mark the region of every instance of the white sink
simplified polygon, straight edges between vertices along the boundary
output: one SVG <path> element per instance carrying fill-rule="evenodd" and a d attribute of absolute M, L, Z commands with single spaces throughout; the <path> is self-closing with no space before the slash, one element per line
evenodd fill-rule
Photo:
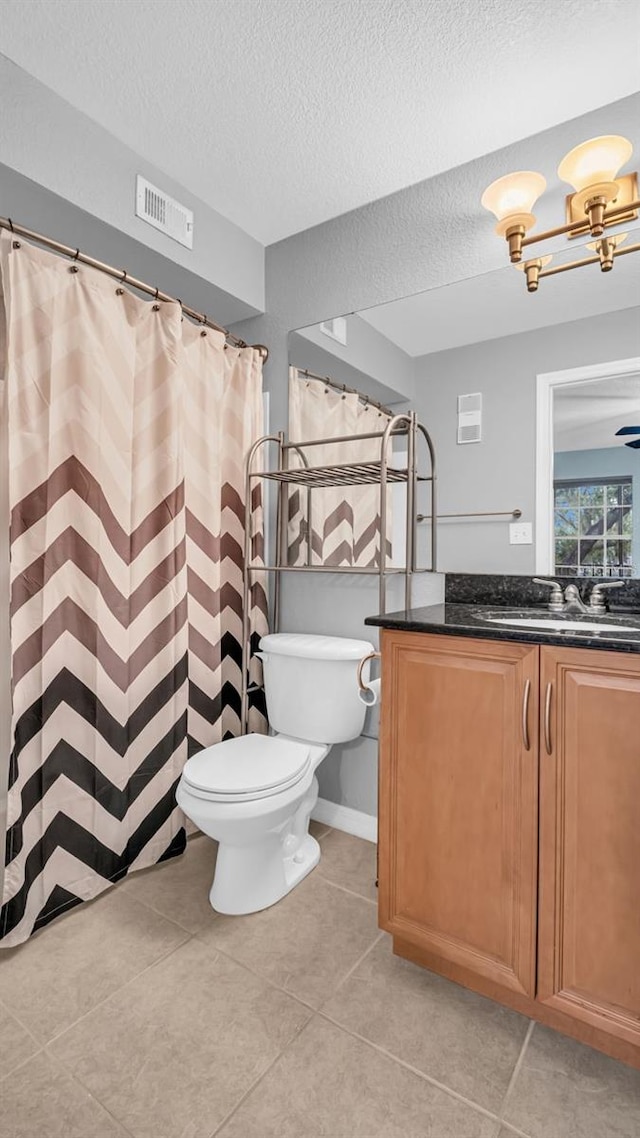
<path fill-rule="evenodd" d="M 568 619 L 564 618 L 554 619 L 553 615 L 548 618 L 532 617 L 514 617 L 484 616 L 480 618 L 492 624 L 499 624 L 518 627 L 543 630 L 551 632 L 571 631 L 586 632 L 614 632 L 620 634 L 626 632 L 640 631 L 640 624 L 624 620 L 617 624 L 606 623 L 602 621 L 582 619 Z"/>

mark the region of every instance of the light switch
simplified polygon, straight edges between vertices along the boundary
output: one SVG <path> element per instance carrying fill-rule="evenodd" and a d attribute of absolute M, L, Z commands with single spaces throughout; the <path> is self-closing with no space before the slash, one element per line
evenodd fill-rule
<path fill-rule="evenodd" d="M 510 538 L 510 544 L 514 545 L 521 544 L 532 544 L 532 523 L 519 522 L 509 524 Z"/>

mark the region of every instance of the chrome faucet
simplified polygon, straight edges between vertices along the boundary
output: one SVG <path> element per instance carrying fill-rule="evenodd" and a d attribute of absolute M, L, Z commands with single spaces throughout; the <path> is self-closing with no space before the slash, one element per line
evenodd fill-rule
<path fill-rule="evenodd" d="M 594 614 L 599 615 L 603 615 L 607 611 L 603 594 L 603 590 L 622 587 L 625 582 L 621 580 L 614 580 L 610 581 L 600 582 L 593 587 L 589 600 L 589 611 Z"/>
<path fill-rule="evenodd" d="M 588 605 L 583 601 L 576 585 L 572 583 L 567 585 L 563 592 L 561 585 L 557 581 L 535 578 L 533 582 L 548 587 L 551 591 L 548 609 L 553 613 L 585 613 L 593 615 L 603 615 L 607 611 L 602 590 L 620 587 L 625 583 L 621 580 L 600 582 L 593 586 L 590 596 Z"/>
<path fill-rule="evenodd" d="M 563 611 L 570 613 L 587 613 L 591 611 L 587 605 L 583 601 L 580 595 L 578 588 L 575 584 L 568 584 L 564 591 L 564 607 Z"/>
<path fill-rule="evenodd" d="M 565 611 L 565 605 L 563 592 L 559 582 L 551 580 L 537 578 L 533 578 L 534 583 L 548 587 L 552 590 L 550 596 L 548 607 L 550 612 L 559 613 Z"/>

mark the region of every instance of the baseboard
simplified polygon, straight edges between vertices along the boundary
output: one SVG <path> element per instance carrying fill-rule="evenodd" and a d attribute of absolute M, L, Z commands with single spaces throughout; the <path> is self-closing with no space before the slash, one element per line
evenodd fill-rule
<path fill-rule="evenodd" d="M 366 814 L 362 812 L 333 802 L 320 797 L 317 801 L 311 816 L 316 821 L 372 842 L 377 843 L 377 817 Z"/>

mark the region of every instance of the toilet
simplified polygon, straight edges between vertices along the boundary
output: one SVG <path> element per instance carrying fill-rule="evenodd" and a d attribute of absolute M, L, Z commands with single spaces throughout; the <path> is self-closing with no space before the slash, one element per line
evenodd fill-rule
<path fill-rule="evenodd" d="M 220 913 L 238 915 L 259 911 L 276 903 L 312 870 L 320 860 L 320 845 L 309 832 L 309 819 L 319 793 L 315 771 L 333 744 L 357 738 L 362 732 L 366 707 L 358 695 L 357 671 L 360 660 L 374 649 L 369 642 L 330 636 L 282 633 L 263 636 L 258 655 L 262 659 L 267 710 L 272 735 L 252 734 L 221 742 L 199 752 L 186 761 L 176 794 L 178 805 L 200 830 L 219 843 L 214 878 L 210 893 L 211 906 Z M 365 682 L 368 678 L 368 663 L 363 671 Z"/>

